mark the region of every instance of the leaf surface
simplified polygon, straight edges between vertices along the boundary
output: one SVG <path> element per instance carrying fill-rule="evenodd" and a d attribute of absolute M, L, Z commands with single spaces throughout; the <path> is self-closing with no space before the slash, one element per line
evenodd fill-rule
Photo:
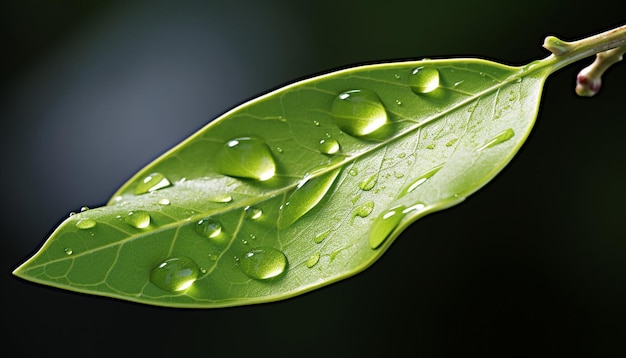
<path fill-rule="evenodd" d="M 511 160 L 531 131 L 536 115 L 543 85 L 551 70 L 544 66 L 511 67 L 480 59 L 451 59 L 375 64 L 343 70 L 294 83 L 232 109 L 140 171 L 118 190 L 106 206 L 81 212 L 66 219 L 33 257 L 14 272 L 25 279 L 70 290 L 162 306 L 185 307 L 220 307 L 274 301 L 296 295 L 356 274 L 380 257 L 404 228 L 422 216 L 455 205 L 487 183 Z"/>

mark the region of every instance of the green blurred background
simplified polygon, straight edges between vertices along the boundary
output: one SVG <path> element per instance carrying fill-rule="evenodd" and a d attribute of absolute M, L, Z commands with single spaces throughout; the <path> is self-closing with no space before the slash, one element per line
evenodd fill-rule
<path fill-rule="evenodd" d="M 548 55 L 541 45 L 547 34 L 571 40 L 626 24 L 623 9 L 614 1 L 522 1 L 266 1 L 3 1 L 0 7 L 3 52 L 0 83 L 2 223 L 2 350 L 12 356 L 83 356 L 98 353 L 114 356 L 183 356 L 364 357 L 529 356 L 546 353 L 555 356 L 620 357 L 626 356 L 626 214 L 625 102 L 626 63 L 610 69 L 601 93 L 593 99 L 578 98 L 573 91 L 575 74 L 590 61 L 580 62 L 552 75 L 547 82 L 536 127 L 520 153 L 494 181 L 459 206 L 423 218 L 410 227 L 375 265 L 357 276 L 298 297 L 276 303 L 212 310 L 167 309 L 72 293 L 25 282 L 12 276 L 10 272 L 32 254 L 70 211 L 103 205 L 110 195 L 136 171 L 231 107 L 294 80 L 352 65 L 406 59 L 478 56 L 517 66 Z"/>

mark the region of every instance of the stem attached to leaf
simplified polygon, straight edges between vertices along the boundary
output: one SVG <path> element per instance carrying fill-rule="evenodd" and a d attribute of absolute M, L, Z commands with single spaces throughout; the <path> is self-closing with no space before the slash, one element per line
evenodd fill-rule
<path fill-rule="evenodd" d="M 623 55 L 626 51 L 626 24 L 617 28 L 592 36 L 577 41 L 567 42 L 559 39 L 553 36 L 546 37 L 543 46 L 553 54 L 545 60 L 546 64 L 550 64 L 553 72 L 574 62 L 596 54 L 596 59 L 592 64 L 580 71 L 577 77 L 577 82 L 576 91 L 579 96 L 592 96 L 598 93 L 601 86 L 601 76 L 610 66 L 621 60 Z"/>

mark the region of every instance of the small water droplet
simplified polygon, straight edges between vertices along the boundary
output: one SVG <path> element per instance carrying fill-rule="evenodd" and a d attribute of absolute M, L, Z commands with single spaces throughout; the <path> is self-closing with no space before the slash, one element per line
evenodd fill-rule
<path fill-rule="evenodd" d="M 401 79 L 401 76 L 398 74 L 394 74 L 394 78 L 397 79 Z"/>
<path fill-rule="evenodd" d="M 320 126 L 320 122 L 318 121 L 313 121 L 314 126 Z"/>
<path fill-rule="evenodd" d="M 396 105 L 401 106 L 402 105 L 402 101 L 398 100 L 397 98 L 395 101 Z"/>
<path fill-rule="evenodd" d="M 215 155 L 214 162 L 217 171 L 222 174 L 235 177 L 254 179 L 262 181 L 270 179 L 275 175 L 276 167 L 273 157 L 269 148 L 266 143 L 257 138 L 251 137 L 241 137 L 232 139 L 226 142 Z"/>
<path fill-rule="evenodd" d="M 73 254 L 73 250 L 70 248 L 65 248 L 64 251 L 67 256 L 68 254 L 68 256 Z"/>
<path fill-rule="evenodd" d="M 221 194 L 213 197 L 209 198 L 209 201 L 217 203 L 229 203 L 233 201 L 233 197 L 227 194 Z"/>
<path fill-rule="evenodd" d="M 431 149 L 431 150 L 435 148 L 435 144 L 431 144 L 433 143 L 430 144 L 426 146 L 427 149 Z"/>
<path fill-rule="evenodd" d="M 222 226 L 218 221 L 208 217 L 198 221 L 196 225 L 196 231 L 202 236 L 208 238 L 214 238 L 220 235 L 222 231 Z"/>
<path fill-rule="evenodd" d="M 146 211 L 138 210 L 136 211 L 130 211 L 125 218 L 125 222 L 131 226 L 136 227 L 134 228 L 142 229 L 146 228 L 150 225 L 151 219 L 150 215 Z"/>
<path fill-rule="evenodd" d="M 326 194 L 331 187 L 340 172 L 340 167 L 322 175 L 308 180 L 307 176 L 301 181 L 285 203 L 280 208 L 278 223 L 278 228 L 285 228 L 292 224 L 318 204 Z"/>
<path fill-rule="evenodd" d="M 168 291 L 183 291 L 189 288 L 194 283 L 198 276 L 200 271 L 197 265 L 192 259 L 185 257 L 173 257 L 165 260 L 160 263 L 151 271 L 150 280 L 153 284 L 162 289 Z"/>
<path fill-rule="evenodd" d="M 445 144 L 447 146 L 445 147 L 450 147 L 454 145 L 458 140 L 458 138 L 455 138 L 449 141 Z"/>
<path fill-rule="evenodd" d="M 307 259 L 306 263 L 305 263 L 307 268 L 311 268 L 313 267 L 319 262 L 321 254 L 319 252 L 312 255 L 312 256 Z"/>
<path fill-rule="evenodd" d="M 170 200 L 166 198 L 165 198 L 158 200 L 158 204 L 163 206 L 167 206 L 171 204 Z"/>
<path fill-rule="evenodd" d="M 401 205 L 384 212 L 375 219 L 372 225 L 369 236 L 369 244 L 372 249 L 378 248 L 388 237 L 391 232 L 396 229 L 396 228 L 404 216 L 403 211 L 406 207 Z"/>
<path fill-rule="evenodd" d="M 288 264 L 286 256 L 282 251 L 269 247 L 260 247 L 246 253 L 239 262 L 239 265 L 241 269 L 248 277 L 259 280 L 268 279 L 281 275 L 286 269 Z"/>
<path fill-rule="evenodd" d="M 244 209 L 246 213 L 246 218 L 254 220 L 258 219 L 262 216 L 263 212 L 262 209 L 252 206 L 248 206 Z"/>
<path fill-rule="evenodd" d="M 83 206 L 80 208 L 80 212 L 84 212 L 89 210 L 89 207 L 85 206 Z"/>
<path fill-rule="evenodd" d="M 443 166 L 443 164 L 440 165 L 435 167 L 423 174 L 419 177 L 411 184 L 403 190 L 401 192 L 399 196 L 401 197 L 413 191 L 418 187 L 421 185 L 438 172 Z"/>
<path fill-rule="evenodd" d="M 377 174 L 373 174 L 368 178 L 360 182 L 358 185 L 361 190 L 368 191 L 372 189 L 377 183 L 378 179 L 378 175 Z"/>
<path fill-rule="evenodd" d="M 507 141 L 513 137 L 514 133 L 513 129 L 509 128 L 502 132 L 492 138 L 485 143 L 485 144 L 476 150 L 480 151 L 489 148 L 490 148 L 499 144 Z"/>
<path fill-rule="evenodd" d="M 436 68 L 427 66 L 423 66 L 417 68 L 412 71 L 408 81 L 411 89 L 414 93 L 419 94 L 424 94 L 429 93 L 433 91 L 439 87 L 439 83 L 440 77 L 439 72 Z"/>
<path fill-rule="evenodd" d="M 95 220 L 88 218 L 81 218 L 83 219 L 79 219 L 76 223 L 75 226 L 80 229 L 89 229 L 95 227 L 97 223 Z"/>
<path fill-rule="evenodd" d="M 387 113 L 380 99 L 376 93 L 370 90 L 362 89 L 364 90 L 353 90 L 344 92 L 337 96 L 332 104 L 331 109 L 335 122 L 340 129 L 353 136 L 364 136 L 372 133 L 387 123 Z"/>
<path fill-rule="evenodd" d="M 319 141 L 319 143 L 318 148 L 321 153 L 330 155 L 339 152 L 340 148 L 339 142 L 333 139 L 323 139 Z"/>
<path fill-rule="evenodd" d="M 348 175 L 354 176 L 358 175 L 358 169 L 356 168 L 351 168 L 348 173 L 350 174 Z"/>
<path fill-rule="evenodd" d="M 354 216 L 358 216 L 362 218 L 364 218 L 370 215 L 373 210 L 375 203 L 372 201 L 368 201 L 357 208 L 355 212 L 354 211 Z"/>
<path fill-rule="evenodd" d="M 161 189 L 170 186 L 171 182 L 161 173 L 156 172 L 147 176 L 136 185 L 134 193 L 137 195 L 143 194 Z"/>
<path fill-rule="evenodd" d="M 314 237 L 314 243 L 318 244 L 322 242 L 329 236 L 330 232 L 331 231 L 326 231 L 319 234 Z"/>
<path fill-rule="evenodd" d="M 277 152 L 282 154 L 284 151 L 282 147 L 276 147 L 276 150 Z"/>

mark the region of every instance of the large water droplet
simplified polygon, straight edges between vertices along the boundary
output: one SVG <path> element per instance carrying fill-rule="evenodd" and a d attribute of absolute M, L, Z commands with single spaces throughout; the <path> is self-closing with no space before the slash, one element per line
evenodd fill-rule
<path fill-rule="evenodd" d="M 220 235 L 222 231 L 222 227 L 219 221 L 209 218 L 205 218 L 198 221 L 196 225 L 196 231 L 202 236 L 208 238 L 214 238 Z"/>
<path fill-rule="evenodd" d="M 513 129 L 509 128 L 495 136 L 489 140 L 482 146 L 477 150 L 480 151 L 494 146 L 509 140 L 510 139 L 514 136 L 514 132 Z"/>
<path fill-rule="evenodd" d="M 239 261 L 239 266 L 246 275 L 251 278 L 260 280 L 272 278 L 280 275 L 287 269 L 287 259 L 283 252 L 273 248 L 267 247 L 260 247 L 246 253 Z"/>
<path fill-rule="evenodd" d="M 341 93 L 332 104 L 331 109 L 336 125 L 343 131 L 354 136 L 364 136 L 372 133 L 383 126 L 387 121 L 387 113 L 380 99 L 376 93 L 370 90 L 362 89 L 364 90 L 353 90 Z"/>
<path fill-rule="evenodd" d="M 88 218 L 81 218 L 83 219 L 79 219 L 76 223 L 75 226 L 80 229 L 89 229 L 94 227 L 98 224 L 97 223 L 95 220 Z"/>
<path fill-rule="evenodd" d="M 230 176 L 254 179 L 262 181 L 270 179 L 275 175 L 276 165 L 270 149 L 266 143 L 257 138 L 251 137 L 234 138 L 225 143 L 216 154 L 214 162 L 216 169 L 219 173 Z"/>
<path fill-rule="evenodd" d="M 411 184 L 409 186 L 402 190 L 399 196 L 401 197 L 413 191 L 425 182 L 440 170 L 443 166 L 443 164 L 440 165 L 435 167 L 423 174 L 418 178 Z"/>
<path fill-rule="evenodd" d="M 340 167 L 320 176 L 310 179 L 306 177 L 302 180 L 293 193 L 289 197 L 286 203 L 281 206 L 278 221 L 278 228 L 285 228 L 292 224 L 318 204 L 326 194 L 334 182 L 340 171 Z"/>
<path fill-rule="evenodd" d="M 151 174 L 147 176 L 141 181 L 136 185 L 134 193 L 138 195 L 143 194 L 161 189 L 170 186 L 171 182 L 161 173 L 156 172 Z"/>
<path fill-rule="evenodd" d="M 372 249 L 376 249 L 387 239 L 389 235 L 398 225 L 404 216 L 403 211 L 405 209 L 405 205 L 401 205 L 384 212 L 375 219 L 372 225 L 369 236 L 369 244 Z"/>
<path fill-rule="evenodd" d="M 435 67 L 422 66 L 414 69 L 409 77 L 408 83 L 412 91 L 417 94 L 424 94 L 429 93 L 435 90 L 439 85 L 439 72 Z"/>
<path fill-rule="evenodd" d="M 320 140 L 318 148 L 319 149 L 321 153 L 325 154 L 329 154 L 329 155 L 338 153 L 340 149 L 340 147 L 339 142 L 333 139 L 322 139 L 324 140 Z"/>
<path fill-rule="evenodd" d="M 146 211 L 139 210 L 135 211 L 130 211 L 125 218 L 125 222 L 130 225 L 136 228 L 141 229 L 147 228 L 150 225 L 151 219 L 150 215 Z"/>
<path fill-rule="evenodd" d="M 150 282 L 162 289 L 168 291 L 183 291 L 189 288 L 195 281 L 199 274 L 199 269 L 197 265 L 192 259 L 185 257 L 172 257 L 163 261 L 154 268 L 152 270 L 150 277 Z"/>

